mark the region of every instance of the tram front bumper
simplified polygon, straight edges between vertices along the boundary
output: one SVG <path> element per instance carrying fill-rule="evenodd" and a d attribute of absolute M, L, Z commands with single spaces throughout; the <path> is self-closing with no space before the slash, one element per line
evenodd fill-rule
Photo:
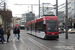
<path fill-rule="evenodd" d="M 49 35 L 48 33 L 47 38 L 52 39 L 58 39 L 59 37 L 58 33 L 57 35 Z"/>

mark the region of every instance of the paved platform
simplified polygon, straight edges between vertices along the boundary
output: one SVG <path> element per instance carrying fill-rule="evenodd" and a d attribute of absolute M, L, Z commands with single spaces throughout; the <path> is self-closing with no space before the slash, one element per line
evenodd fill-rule
<path fill-rule="evenodd" d="M 25 44 L 24 45 L 22 40 L 21 38 L 18 42 L 16 39 L 16 37 L 11 41 L 12 36 L 13 38 L 13 34 L 11 30 L 11 35 L 8 43 L 7 41 L 5 44 L 0 43 L 0 50 L 30 50 Z M 6 41 L 7 36 L 8 35 L 4 35 Z"/>

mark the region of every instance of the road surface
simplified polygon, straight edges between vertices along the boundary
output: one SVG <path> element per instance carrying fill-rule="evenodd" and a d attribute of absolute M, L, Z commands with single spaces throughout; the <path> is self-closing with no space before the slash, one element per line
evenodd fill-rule
<path fill-rule="evenodd" d="M 59 40 L 44 40 L 36 37 L 29 34 L 28 35 L 26 30 L 21 30 L 21 34 L 20 32 L 21 36 L 21 37 L 19 41 L 16 41 L 17 38 L 14 38 L 13 41 L 9 40 L 11 41 L 5 44 L 1 44 L 0 42 L 0 50 L 75 50 L 75 34 L 69 34 L 69 39 L 65 39 L 65 33 L 59 34 Z M 10 40 L 13 36 L 13 31 L 11 31 L 11 33 Z M 6 40 L 6 36 L 5 34 L 5 38 Z"/>

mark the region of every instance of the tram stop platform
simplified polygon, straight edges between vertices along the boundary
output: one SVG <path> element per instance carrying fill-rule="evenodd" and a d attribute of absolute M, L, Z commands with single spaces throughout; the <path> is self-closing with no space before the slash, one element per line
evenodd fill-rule
<path fill-rule="evenodd" d="M 12 40 L 13 41 L 9 40 L 10 41 L 3 44 L 0 42 L 0 50 L 30 50 L 25 44 L 24 45 L 22 40 L 21 38 L 18 42 L 16 39 L 16 37 Z M 8 35 L 4 35 L 6 41 L 7 36 Z M 12 36 L 10 36 L 10 38 L 11 40 Z"/>

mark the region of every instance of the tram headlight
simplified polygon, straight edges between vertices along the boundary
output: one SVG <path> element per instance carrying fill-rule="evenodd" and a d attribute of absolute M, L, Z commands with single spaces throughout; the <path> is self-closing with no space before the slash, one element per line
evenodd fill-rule
<path fill-rule="evenodd" d="M 54 35 L 54 33 L 51 34 Z"/>

